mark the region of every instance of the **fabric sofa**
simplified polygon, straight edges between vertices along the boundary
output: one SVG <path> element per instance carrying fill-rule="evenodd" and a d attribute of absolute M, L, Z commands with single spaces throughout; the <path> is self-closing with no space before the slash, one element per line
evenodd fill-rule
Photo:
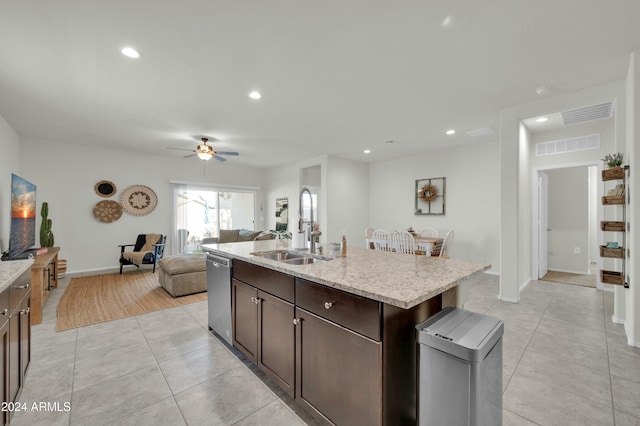
<path fill-rule="evenodd" d="M 214 243 L 224 243 L 248 241 L 274 239 L 273 234 L 260 231 L 255 231 L 244 229 L 235 229 L 231 230 L 220 230 L 220 234 L 219 237 L 213 238 L 203 238 L 202 242 L 203 244 Z"/>

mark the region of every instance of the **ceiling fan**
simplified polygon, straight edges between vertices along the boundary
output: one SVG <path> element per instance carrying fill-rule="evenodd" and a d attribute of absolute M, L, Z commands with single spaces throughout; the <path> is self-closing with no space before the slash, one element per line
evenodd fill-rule
<path fill-rule="evenodd" d="M 222 155 L 233 156 L 237 156 L 240 154 L 238 152 L 226 151 L 215 151 L 211 146 L 207 144 L 209 138 L 205 137 L 201 137 L 202 144 L 198 144 L 196 150 L 192 150 L 180 148 L 167 148 L 169 149 L 189 151 L 194 153 L 186 156 L 184 158 L 191 157 L 197 155 L 201 160 L 207 161 L 213 157 L 214 158 L 219 161 L 227 161 Z"/>

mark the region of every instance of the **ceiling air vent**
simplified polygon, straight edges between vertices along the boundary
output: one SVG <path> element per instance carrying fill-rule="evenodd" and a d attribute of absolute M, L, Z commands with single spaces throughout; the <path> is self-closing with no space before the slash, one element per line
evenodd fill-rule
<path fill-rule="evenodd" d="M 573 110 L 561 112 L 562 121 L 564 125 L 570 125 L 605 118 L 610 118 L 613 113 L 613 101 L 605 103 L 579 108 Z"/>
<path fill-rule="evenodd" d="M 478 137 L 493 134 L 494 132 L 492 128 L 490 127 L 483 127 L 485 128 L 474 129 L 476 130 L 471 130 L 466 132 L 469 136 L 474 137 Z"/>

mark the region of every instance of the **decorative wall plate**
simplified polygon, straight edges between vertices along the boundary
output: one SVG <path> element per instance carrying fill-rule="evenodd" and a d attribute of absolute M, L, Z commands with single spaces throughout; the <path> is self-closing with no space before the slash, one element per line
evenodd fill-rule
<path fill-rule="evenodd" d="M 122 207 L 118 202 L 110 200 L 104 200 L 97 203 L 93 211 L 94 215 L 98 220 L 102 222 L 109 223 L 113 222 L 119 219 L 122 215 Z"/>
<path fill-rule="evenodd" d="M 151 213 L 155 208 L 157 204 L 157 197 L 155 192 L 149 187 L 142 185 L 133 185 L 124 190 L 121 195 L 121 201 L 122 207 L 127 213 L 140 216 Z"/>
<path fill-rule="evenodd" d="M 117 190 L 116 186 L 113 182 L 106 180 L 102 180 L 95 184 L 94 189 L 97 194 L 102 197 L 110 197 L 115 194 Z"/>

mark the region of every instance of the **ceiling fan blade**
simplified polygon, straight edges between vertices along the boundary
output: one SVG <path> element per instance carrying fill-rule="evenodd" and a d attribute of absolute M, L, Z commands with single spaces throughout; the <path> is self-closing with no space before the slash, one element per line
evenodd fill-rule
<path fill-rule="evenodd" d="M 193 154 L 190 154 L 183 157 L 184 158 L 188 158 L 198 155 L 194 152 Z"/>
<path fill-rule="evenodd" d="M 167 149 L 175 150 L 179 150 L 195 152 L 195 150 L 189 149 L 179 148 L 167 147 Z"/>
<path fill-rule="evenodd" d="M 219 161 L 223 161 L 222 162 L 226 161 L 226 159 L 218 155 L 213 155 L 213 159 L 214 158 Z"/>
<path fill-rule="evenodd" d="M 216 151 L 216 154 L 222 155 L 237 156 L 240 154 L 238 152 L 222 151 Z"/>

